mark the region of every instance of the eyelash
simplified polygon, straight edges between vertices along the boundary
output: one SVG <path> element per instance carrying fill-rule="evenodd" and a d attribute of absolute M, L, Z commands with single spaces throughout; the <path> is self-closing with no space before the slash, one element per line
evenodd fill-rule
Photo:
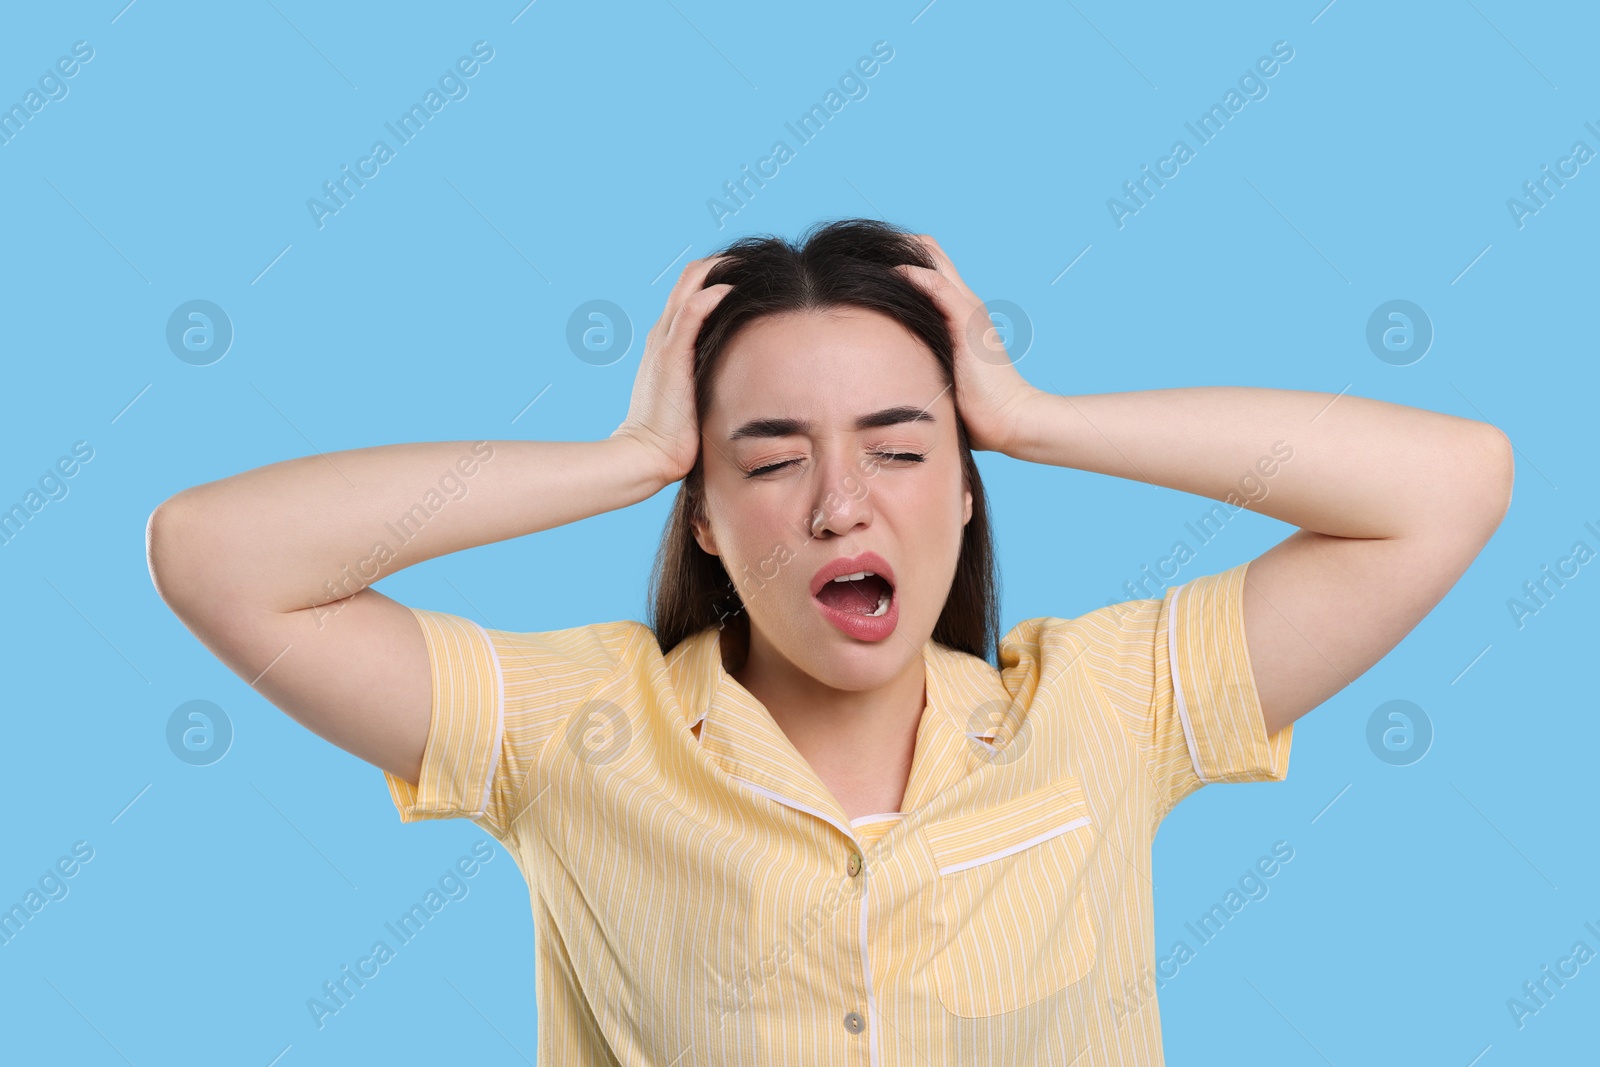
<path fill-rule="evenodd" d="M 926 457 L 922 454 L 902 452 L 876 451 L 873 455 L 886 460 L 905 460 L 919 463 L 924 461 Z M 787 460 L 779 463 L 769 465 L 752 470 L 745 475 L 746 478 L 752 478 L 781 469 L 799 460 Z"/>

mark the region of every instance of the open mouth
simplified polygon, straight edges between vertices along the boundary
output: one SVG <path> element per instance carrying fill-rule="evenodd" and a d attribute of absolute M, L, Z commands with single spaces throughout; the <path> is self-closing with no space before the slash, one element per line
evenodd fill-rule
<path fill-rule="evenodd" d="M 838 611 L 870 617 L 881 617 L 887 613 L 894 593 L 893 586 L 881 576 L 857 571 L 855 575 L 843 575 L 824 584 L 816 595 L 816 599 Z"/>

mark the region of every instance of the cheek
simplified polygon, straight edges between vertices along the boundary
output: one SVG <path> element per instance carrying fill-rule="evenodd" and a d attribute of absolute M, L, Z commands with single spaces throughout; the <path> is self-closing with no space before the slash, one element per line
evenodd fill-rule
<path fill-rule="evenodd" d="M 948 529 L 961 527 L 965 519 L 965 491 L 962 472 L 958 464 L 937 476 L 919 481 L 914 489 L 915 497 L 909 503 L 916 513 L 930 528 L 927 532 L 932 536 L 943 537 Z"/>
<path fill-rule="evenodd" d="M 777 499 L 759 500 L 752 494 L 708 495 L 708 504 L 716 518 L 714 529 L 723 564 L 730 574 L 748 573 L 772 578 L 779 564 L 795 559 L 807 541 L 805 530 L 806 515 L 802 509 Z"/>

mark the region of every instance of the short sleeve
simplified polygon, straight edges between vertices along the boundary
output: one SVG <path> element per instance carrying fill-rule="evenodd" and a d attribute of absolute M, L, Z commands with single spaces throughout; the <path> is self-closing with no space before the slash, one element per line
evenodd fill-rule
<path fill-rule="evenodd" d="M 538 798 L 528 795 L 528 777 L 542 747 L 599 685 L 614 674 L 642 631 L 648 637 L 650 630 L 632 620 L 542 632 L 518 633 L 486 629 L 471 620 L 445 613 L 413 608 L 428 650 L 432 691 L 431 720 L 417 785 L 384 771 L 388 789 L 402 821 L 466 817 L 503 841 L 518 816 Z"/>
<path fill-rule="evenodd" d="M 1097 684 L 1142 751 L 1157 789 L 1158 818 L 1200 787 L 1211 782 L 1283 781 L 1287 775 L 1293 724 L 1268 737 L 1245 638 L 1242 606 L 1247 563 L 1167 589 L 1162 597 L 1110 605 L 1079 620 L 1091 623 L 1090 665 Z"/>

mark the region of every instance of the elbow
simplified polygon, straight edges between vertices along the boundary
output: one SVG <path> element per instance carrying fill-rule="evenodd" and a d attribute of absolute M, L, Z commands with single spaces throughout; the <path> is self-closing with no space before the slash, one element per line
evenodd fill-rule
<path fill-rule="evenodd" d="M 150 513 L 145 530 L 145 542 L 147 565 L 154 587 L 168 607 L 181 616 L 181 605 L 186 603 L 185 591 L 193 584 L 186 576 L 183 561 L 193 555 L 182 548 L 186 538 L 188 503 L 181 492 L 162 502 Z"/>
<path fill-rule="evenodd" d="M 1497 528 L 1509 510 L 1513 493 L 1515 470 L 1515 450 L 1507 435 L 1497 427 L 1491 427 L 1495 441 L 1494 451 L 1500 465 L 1496 476 L 1497 496 L 1497 503 L 1494 515 L 1494 526 Z"/>
<path fill-rule="evenodd" d="M 1485 541 L 1494 533 L 1508 513 L 1513 493 L 1515 470 L 1515 449 L 1505 432 L 1489 423 L 1478 423 L 1479 430 L 1476 447 L 1464 452 L 1471 466 L 1469 481 L 1480 494 L 1481 502 L 1477 510 L 1484 524 L 1483 536 Z"/>

